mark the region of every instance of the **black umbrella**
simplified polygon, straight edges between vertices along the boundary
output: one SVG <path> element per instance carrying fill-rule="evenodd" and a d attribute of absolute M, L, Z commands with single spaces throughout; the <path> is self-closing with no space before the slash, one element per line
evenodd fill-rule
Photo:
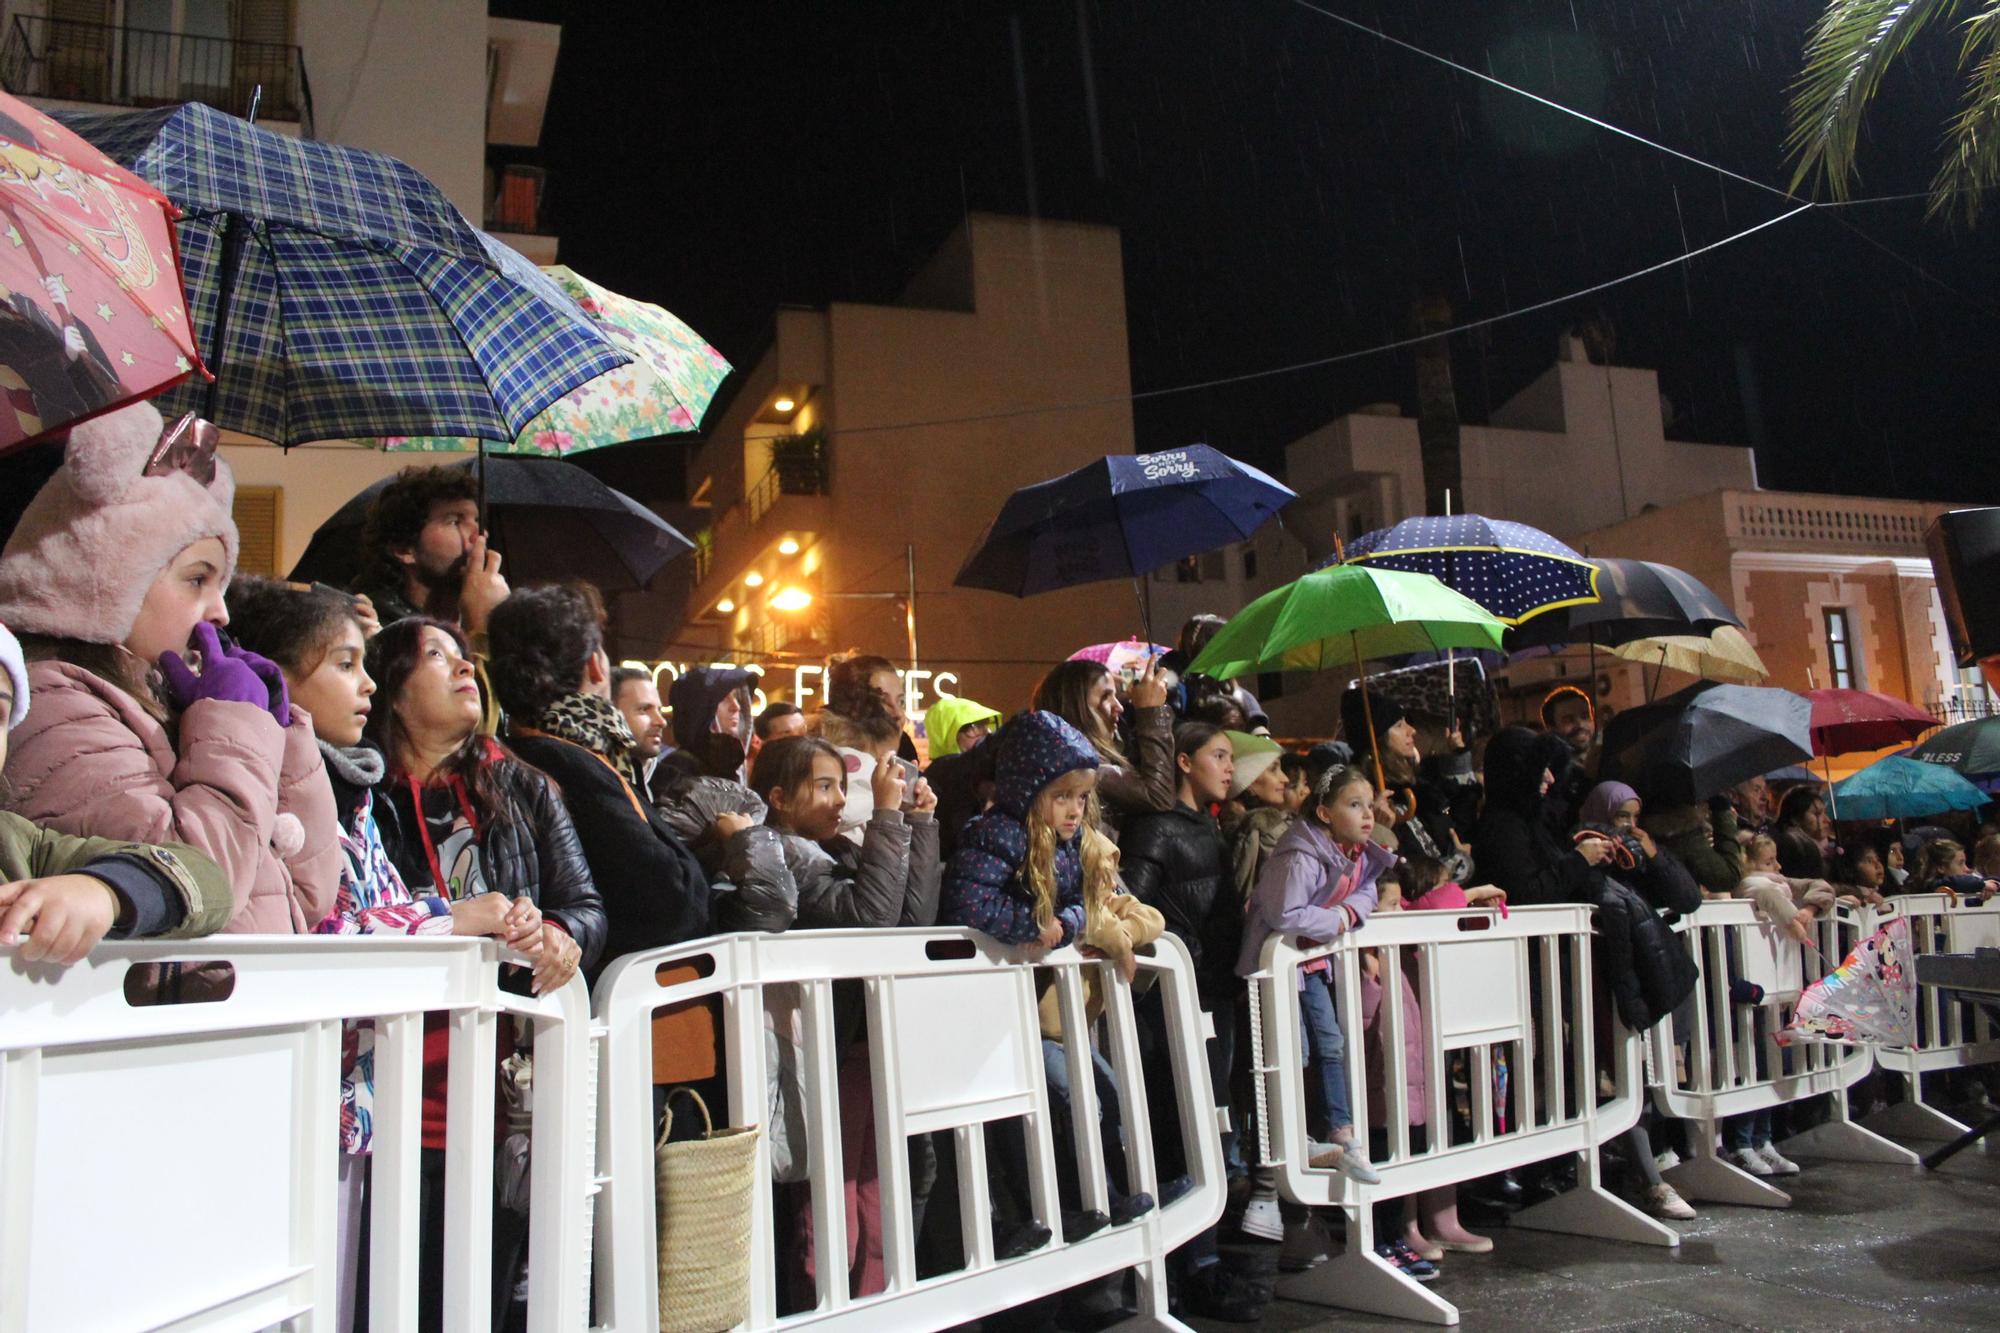
<path fill-rule="evenodd" d="M 1631 559 L 1596 559 L 1598 602 L 1563 607 L 1540 614 L 1507 632 L 1508 650 L 1576 643 L 1612 647 L 1638 640 L 1677 635 L 1708 636 L 1724 626 L 1743 628 L 1743 623 L 1716 593 L 1684 571 L 1667 564 Z"/>
<path fill-rule="evenodd" d="M 608 593 L 643 588 L 668 561 L 694 548 L 692 542 L 650 510 L 575 465 L 555 460 L 498 456 L 448 465 L 483 477 L 492 545 L 506 557 L 505 571 L 513 581 L 583 577 Z M 298 582 L 318 581 L 346 588 L 359 574 L 360 534 L 373 499 L 395 479 L 387 477 L 362 490 L 319 527 L 289 577 Z"/>
<path fill-rule="evenodd" d="M 1935 732 L 1905 753 L 1910 759 L 1945 766 L 1983 785 L 2000 773 L 2000 717 L 1988 717 L 1956 724 Z"/>
<path fill-rule="evenodd" d="M 1700 682 L 1663 700 L 1617 714 L 1606 727 L 1600 776 L 1629 783 L 1649 802 L 1664 806 L 1698 803 L 1736 784 L 1785 765 L 1811 759 L 1811 705 L 1803 696 L 1781 689 Z"/>

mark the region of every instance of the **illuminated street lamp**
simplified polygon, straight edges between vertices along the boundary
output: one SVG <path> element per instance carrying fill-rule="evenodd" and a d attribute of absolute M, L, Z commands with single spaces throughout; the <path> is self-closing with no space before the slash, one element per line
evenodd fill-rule
<path fill-rule="evenodd" d="M 786 587 L 777 592 L 770 600 L 770 606 L 775 610 L 788 613 L 802 611 L 812 604 L 813 596 L 808 590 L 797 587 Z"/>

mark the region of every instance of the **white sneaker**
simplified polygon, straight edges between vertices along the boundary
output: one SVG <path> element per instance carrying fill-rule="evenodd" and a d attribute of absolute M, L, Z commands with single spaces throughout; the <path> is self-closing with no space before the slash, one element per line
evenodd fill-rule
<path fill-rule="evenodd" d="M 1276 1198 L 1252 1198 L 1246 1205 L 1239 1228 L 1246 1234 L 1262 1240 L 1276 1242 L 1286 1239 L 1287 1230 Z"/>
<path fill-rule="evenodd" d="M 1360 1148 L 1354 1143 L 1318 1143 L 1309 1141 L 1307 1147 L 1308 1165 L 1314 1169 L 1334 1170 L 1359 1183 L 1374 1185 L 1381 1183 L 1381 1177 L 1371 1166 Z"/>
<path fill-rule="evenodd" d="M 1662 1219 L 1682 1221 L 1693 1220 L 1698 1214 L 1678 1193 L 1672 1186 L 1663 1183 L 1647 1188 L 1642 1205 L 1650 1215 Z"/>
<path fill-rule="evenodd" d="M 1669 1148 L 1655 1157 L 1656 1169 L 1662 1172 L 1672 1169 L 1680 1165 L 1682 1160 L 1675 1149 Z"/>
<path fill-rule="evenodd" d="M 1751 1175 L 1761 1177 L 1771 1177 L 1778 1173 L 1754 1147 L 1725 1154 L 1723 1160 Z"/>
<path fill-rule="evenodd" d="M 1794 1162 L 1782 1156 L 1770 1142 L 1753 1149 L 1771 1169 L 1773 1175 L 1799 1175 L 1802 1169 Z"/>

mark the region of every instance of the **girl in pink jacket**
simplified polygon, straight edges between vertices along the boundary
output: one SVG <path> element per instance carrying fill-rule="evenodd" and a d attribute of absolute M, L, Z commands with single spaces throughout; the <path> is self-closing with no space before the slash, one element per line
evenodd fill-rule
<path fill-rule="evenodd" d="M 154 407 L 141 402 L 78 426 L 71 434 L 63 465 L 30 503 L 0 556 L 0 618 L 21 633 L 36 708 L 13 735 L 3 799 L 17 814 L 67 833 L 149 843 L 182 842 L 209 856 L 228 876 L 235 902 L 226 930 L 239 933 L 304 933 L 334 906 L 341 863 L 333 800 L 308 716 L 292 708 L 281 672 L 268 660 L 222 643 L 223 593 L 235 568 L 239 537 L 230 513 L 234 479 L 215 451 L 214 429 L 189 417 L 166 432 Z"/>

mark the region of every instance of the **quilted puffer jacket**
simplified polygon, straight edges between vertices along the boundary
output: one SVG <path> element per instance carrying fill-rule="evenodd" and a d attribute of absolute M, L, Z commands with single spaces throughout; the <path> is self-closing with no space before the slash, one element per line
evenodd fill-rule
<path fill-rule="evenodd" d="M 966 823 L 946 873 L 941 912 L 944 923 L 972 927 L 1007 945 L 1025 944 L 1038 939 L 1033 893 L 1023 877 L 1028 852 L 1027 813 L 1042 789 L 1073 770 L 1102 770 L 1097 752 L 1079 731 L 1051 711 L 1030 711 L 1017 714 L 988 745 L 995 745 L 995 807 Z M 1080 837 L 1056 845 L 1053 870 L 1055 894 L 1054 918 L 1062 930 L 1058 948 L 1074 943 L 1084 926 Z"/>
<path fill-rule="evenodd" d="M 939 892 L 938 825 L 929 813 L 878 809 L 871 815 L 859 847 L 843 836 L 823 844 L 761 825 L 733 834 L 724 849 L 717 915 L 719 929 L 780 932 L 788 929 L 885 928 L 936 924 Z"/>
<path fill-rule="evenodd" d="M 1236 959 L 1244 939 L 1244 904 L 1236 891 L 1223 840 L 1215 820 L 1205 812 L 1180 804 L 1170 811 L 1143 814 L 1129 821 L 1120 837 L 1121 867 L 1125 883 L 1134 896 L 1163 913 L 1169 931 L 1178 936 L 1194 958 L 1198 991 L 1205 1002 L 1226 995 L 1234 987 Z"/>
<path fill-rule="evenodd" d="M 75 665 L 46 659 L 28 667 L 34 708 L 12 732 L 3 798 L 17 815 L 61 833 L 145 844 L 183 843 L 208 856 L 224 872 L 235 898 L 228 933 L 307 933 L 334 907 L 342 865 L 334 801 L 309 717 L 295 708 L 290 726 L 281 728 L 267 710 L 247 703 L 201 700 L 181 714 L 173 734 L 125 690 Z"/>
<path fill-rule="evenodd" d="M 548 777 L 488 742 L 507 811 L 505 817 L 482 830 L 479 839 L 481 868 L 487 888 L 511 897 L 526 895 L 577 942 L 582 952 L 581 970 L 591 973 L 605 948 L 607 925 L 603 903 L 594 883 L 573 822 Z M 413 894 L 433 881 L 416 821 L 419 817 L 408 781 L 392 774 L 385 783 L 375 811 L 386 851 Z"/>

